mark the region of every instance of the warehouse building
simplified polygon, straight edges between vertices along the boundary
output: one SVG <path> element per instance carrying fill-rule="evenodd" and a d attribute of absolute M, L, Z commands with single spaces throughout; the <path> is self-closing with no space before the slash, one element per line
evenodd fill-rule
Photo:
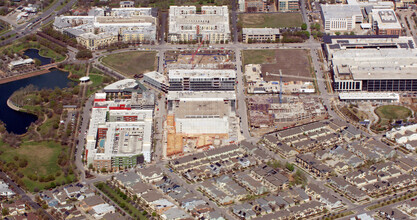
<path fill-rule="evenodd" d="M 206 69 L 172 69 L 168 71 L 169 83 L 169 91 L 210 91 L 219 90 L 223 91 L 230 90 L 234 90 L 236 79 L 236 74 L 235 70 L 227 69 L 216 69 L 212 70 Z"/>
<path fill-rule="evenodd" d="M 197 10 L 195 6 L 170 6 L 169 15 L 169 23 L 168 42 L 188 42 L 197 41 L 195 42 L 207 41 L 211 43 L 225 43 L 229 41 L 231 34 L 229 24 L 229 14 L 227 6 L 201 6 L 201 13 L 197 13 Z"/>
<path fill-rule="evenodd" d="M 362 23 L 363 17 L 360 7 L 357 5 L 345 5 L 339 4 L 335 5 L 321 4 L 321 12 L 324 25 L 325 32 L 338 31 L 352 31 L 355 27 L 355 23 Z"/>
<path fill-rule="evenodd" d="M 372 92 L 381 91 L 417 91 L 417 75 L 415 74 L 417 70 L 417 51 L 415 48 L 415 43 L 412 37 L 400 37 L 396 35 L 376 35 L 372 36 L 324 36 L 325 48 L 325 52 L 333 72 L 334 86 L 334 90 L 339 92 L 346 91 L 368 91 Z"/>

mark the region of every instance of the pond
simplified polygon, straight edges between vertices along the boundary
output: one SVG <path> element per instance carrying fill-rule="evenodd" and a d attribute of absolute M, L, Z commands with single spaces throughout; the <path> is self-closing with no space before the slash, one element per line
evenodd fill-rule
<path fill-rule="evenodd" d="M 24 55 L 28 56 L 30 58 L 35 59 L 35 58 L 40 60 L 41 61 L 41 65 L 43 65 L 50 64 L 51 62 L 51 58 L 44 57 L 40 55 L 39 54 L 39 50 L 37 49 L 28 49 L 24 51 Z"/>
<path fill-rule="evenodd" d="M 26 86 L 32 84 L 40 89 L 44 88 L 51 89 L 57 87 L 62 88 L 67 87 L 70 82 L 73 82 L 68 79 L 68 72 L 64 72 L 60 70 L 56 69 L 52 69 L 49 73 L 19 80 L 0 85 L 0 120 L 4 122 L 6 126 L 8 132 L 12 132 L 16 134 L 24 134 L 31 123 L 36 121 L 37 117 L 34 115 L 22 112 L 15 111 L 7 106 L 7 102 L 8 98 L 12 95 L 14 91 Z"/>

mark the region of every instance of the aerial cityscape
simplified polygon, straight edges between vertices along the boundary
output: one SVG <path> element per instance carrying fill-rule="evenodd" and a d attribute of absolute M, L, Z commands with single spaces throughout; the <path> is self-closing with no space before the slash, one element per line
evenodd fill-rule
<path fill-rule="evenodd" d="M 349 0 L 343 1 L 281 0 L 50 0 L 0 0 L 0 219 L 98 219 L 231 220 L 235 219 L 296 220 L 300 219 L 382 220 L 417 219 L 417 93 L 417 6 L 414 0 Z"/>

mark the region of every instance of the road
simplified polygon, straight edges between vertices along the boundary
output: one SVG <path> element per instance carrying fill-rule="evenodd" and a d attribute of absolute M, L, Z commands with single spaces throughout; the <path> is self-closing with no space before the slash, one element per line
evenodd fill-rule
<path fill-rule="evenodd" d="M 0 36 L 0 37 L 4 37 L 6 38 L 13 35 L 17 35 L 14 37 L 12 37 L 0 42 L 0 46 L 2 46 L 10 43 L 27 35 L 31 34 L 35 32 L 40 28 L 42 24 L 41 23 L 45 24 L 51 21 L 55 18 L 56 15 L 59 15 L 64 13 L 70 9 L 77 1 L 78 0 L 71 0 L 67 3 L 66 4 L 65 3 L 65 0 L 58 0 L 57 2 L 48 9 L 38 16 L 31 20 L 39 19 L 42 20 L 42 19 L 46 19 L 42 22 L 40 22 L 36 25 L 29 27 L 28 28 L 28 24 L 33 22 L 26 23 L 19 26 L 8 32 L 1 35 Z M 64 6 L 57 12 L 55 11 L 61 4 L 65 4 L 65 6 Z"/>
<path fill-rule="evenodd" d="M 26 201 L 33 209 L 38 210 L 40 209 L 48 219 L 54 219 L 50 214 L 40 207 L 37 203 L 32 200 L 33 199 L 13 181 L 4 173 L 1 170 L 0 173 L 0 178 L 4 180 L 12 189 L 16 194 L 20 195 L 22 200 Z"/>

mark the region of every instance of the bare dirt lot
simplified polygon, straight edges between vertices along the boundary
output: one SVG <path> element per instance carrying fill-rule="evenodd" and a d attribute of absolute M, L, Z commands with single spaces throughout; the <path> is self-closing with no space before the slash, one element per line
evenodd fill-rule
<path fill-rule="evenodd" d="M 271 50 L 267 53 L 275 56 L 275 60 L 268 56 L 264 56 L 265 62 L 256 62 L 258 63 L 262 63 L 262 69 L 263 77 L 265 81 L 279 81 L 279 70 L 281 70 L 283 75 L 283 82 L 298 81 L 313 81 L 312 77 L 310 59 L 308 54 L 308 50 L 298 49 L 279 49 L 277 50 Z M 244 52 L 245 63 L 252 63 L 250 58 L 251 54 L 255 54 L 249 50 Z M 269 75 L 265 73 L 275 74 L 273 75 Z M 272 51 L 275 53 L 270 53 Z M 258 58 L 261 56 L 257 56 Z"/>

